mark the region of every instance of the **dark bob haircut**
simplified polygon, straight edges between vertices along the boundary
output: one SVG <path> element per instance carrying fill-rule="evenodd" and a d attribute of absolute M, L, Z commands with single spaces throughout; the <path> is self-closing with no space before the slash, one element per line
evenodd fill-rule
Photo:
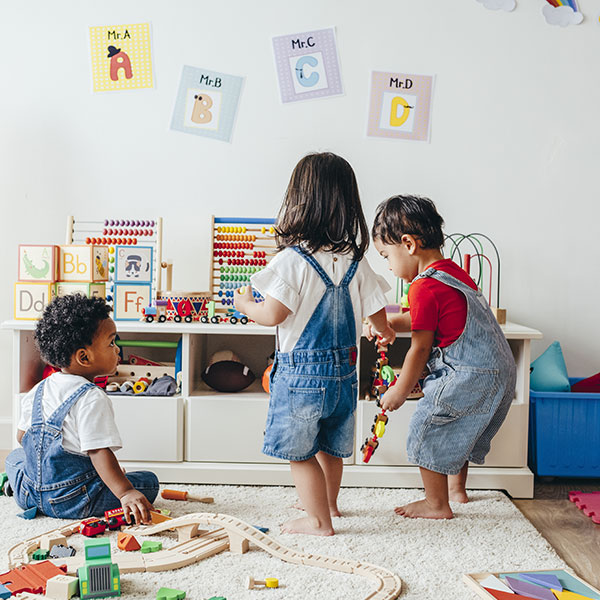
<path fill-rule="evenodd" d="M 420 240 L 423 249 L 441 249 L 444 244 L 444 235 L 442 230 L 444 223 L 433 202 L 429 198 L 409 195 L 398 195 L 385 200 L 378 206 L 372 230 L 373 239 L 379 239 L 385 244 L 390 245 L 402 243 L 402 236 L 407 233 Z"/>
<path fill-rule="evenodd" d="M 352 253 L 355 260 L 361 260 L 368 247 L 369 241 L 368 230 L 362 209 L 355 174 L 349 162 L 333 153 L 316 153 L 307 155 L 299 161 L 292 173 L 278 216 L 276 228 L 276 238 L 279 251 L 304 242 L 309 252 L 313 253 L 322 249 L 336 253 Z"/>
<path fill-rule="evenodd" d="M 48 304 L 36 326 L 34 337 L 43 360 L 55 367 L 62 368 L 69 366 L 75 352 L 80 348 L 90 346 L 101 322 L 109 317 L 111 309 L 102 297 L 94 297 L 90 298 L 78 293 L 56 298 Z"/>

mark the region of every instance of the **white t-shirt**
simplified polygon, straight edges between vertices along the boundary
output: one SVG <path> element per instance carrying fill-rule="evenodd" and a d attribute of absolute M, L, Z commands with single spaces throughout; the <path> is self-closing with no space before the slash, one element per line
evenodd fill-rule
<path fill-rule="evenodd" d="M 269 295 L 286 306 L 292 312 L 278 327 L 279 351 L 284 352 L 292 351 L 314 311 L 323 297 L 326 287 L 316 270 L 301 256 L 294 249 L 286 248 L 275 256 L 264 269 L 251 277 L 251 285 L 264 296 Z M 371 269 L 366 258 L 362 258 L 348 288 L 354 310 L 357 344 L 361 336 L 363 319 L 377 312 L 387 304 L 385 293 L 391 289 L 388 283 Z M 335 285 L 339 285 L 351 264 L 352 254 L 335 254 L 328 252 L 318 251 L 313 256 Z"/>
<path fill-rule="evenodd" d="M 116 424 L 111 400 L 103 390 L 95 386 L 85 392 L 72 407 L 65 417 L 62 430 L 63 450 L 85 456 L 88 451 L 103 448 L 109 448 L 115 452 L 123 446 Z M 90 382 L 81 376 L 57 372 L 46 378 L 42 402 L 43 417 L 46 421 L 62 403 L 84 384 Z M 33 403 L 38 384 L 21 399 L 21 413 L 18 428 L 24 431 L 30 428 Z"/>

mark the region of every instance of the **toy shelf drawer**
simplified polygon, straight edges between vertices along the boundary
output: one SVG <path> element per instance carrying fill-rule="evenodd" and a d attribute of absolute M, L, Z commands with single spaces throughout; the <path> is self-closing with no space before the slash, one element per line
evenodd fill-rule
<path fill-rule="evenodd" d="M 532 470 L 540 476 L 578 477 L 600 478 L 600 393 L 546 392 L 530 391 L 529 450 L 529 463 Z M 580 379 L 570 378 L 571 385 Z"/>
<path fill-rule="evenodd" d="M 528 406 L 524 404 L 513 404 L 510 409 L 505 421 L 492 441 L 490 453 L 486 457 L 485 466 L 520 467 L 527 466 L 527 440 L 524 434 L 520 436 L 514 432 L 525 432 L 528 414 Z M 398 410 L 388 414 L 389 418 L 384 435 L 380 440 L 380 444 L 370 460 L 368 465 L 399 466 L 411 465 L 407 458 L 406 447 L 410 420 L 416 408 L 418 400 L 407 400 L 405 404 Z M 374 422 L 375 417 L 380 411 L 375 402 L 361 400 L 358 404 L 357 415 L 356 462 L 362 465 L 362 455 L 360 448 L 367 437 L 372 437 L 371 428 Z"/>
<path fill-rule="evenodd" d="M 208 462 L 267 463 L 282 463 L 278 460 L 267 456 L 261 452 L 269 402 L 269 397 L 256 381 L 249 389 L 236 393 L 207 392 L 203 394 L 186 398 L 186 434 L 185 457 L 187 461 Z"/>
<path fill-rule="evenodd" d="M 123 448 L 116 453 L 118 460 L 174 462 L 183 461 L 183 423 L 184 405 L 182 397 L 114 395 L 110 395 L 114 409 L 117 426 L 123 443 Z"/>

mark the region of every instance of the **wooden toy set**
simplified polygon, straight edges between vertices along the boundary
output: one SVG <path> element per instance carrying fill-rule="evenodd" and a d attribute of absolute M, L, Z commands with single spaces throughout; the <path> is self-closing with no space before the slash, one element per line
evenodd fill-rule
<path fill-rule="evenodd" d="M 211 296 L 215 303 L 215 310 L 222 320 L 241 319 L 241 315 L 233 308 L 233 298 L 235 290 L 249 284 L 251 275 L 265 268 L 276 251 L 274 218 L 259 218 L 213 217 L 211 225 L 211 263 L 210 270 Z M 255 292 L 255 297 L 259 299 L 260 295 Z"/>
<path fill-rule="evenodd" d="M 109 247 L 101 245 L 81 245 L 77 244 L 55 245 L 29 245 L 23 244 L 18 247 L 18 280 L 15 284 L 14 318 L 18 320 L 35 320 L 40 317 L 46 305 L 55 297 L 77 292 L 90 296 L 106 297 L 106 284 L 109 272 Z"/>
<path fill-rule="evenodd" d="M 105 299 L 113 306 L 113 317 L 116 321 L 123 320 L 138 320 L 144 316 L 143 312 L 157 296 L 157 292 L 161 287 L 161 269 L 167 266 L 162 260 L 162 218 L 146 219 L 105 219 L 101 221 L 79 221 L 70 216 L 67 223 L 67 244 L 80 245 L 84 248 L 100 246 L 106 248 L 108 269 Z"/>
<path fill-rule="evenodd" d="M 367 598 L 371 600 L 393 600 L 400 595 L 402 585 L 399 577 L 390 571 L 372 564 L 305 553 L 283 545 L 257 528 L 229 515 L 214 513 L 193 513 L 147 526 L 126 527 L 119 536 L 118 551 L 111 553 L 109 538 L 104 537 L 85 541 L 85 556 L 78 555 L 59 559 L 59 567 L 50 561 L 33 563 L 33 552 L 59 540 L 65 543 L 67 537 L 81 532 L 83 522 L 76 521 L 22 542 L 12 547 L 8 553 L 9 572 L 0 575 L 0 581 L 6 581 L 9 592 L 22 598 L 44 598 L 57 575 L 63 579 L 56 582 L 59 592 L 50 596 L 58 600 L 68 600 L 77 590 L 82 598 L 104 597 L 120 595 L 121 575 L 134 572 L 156 572 L 182 568 L 227 550 L 238 555 L 249 552 L 250 543 L 279 559 L 300 566 L 318 567 L 365 577 L 375 584 L 376 588 Z M 141 545 L 135 536 L 149 536 L 175 530 L 178 542 L 164 550 L 161 543 L 146 539 Z M 258 580 L 251 576 L 246 579 L 246 587 L 252 589 L 263 586 L 272 589 L 280 585 L 274 576 Z M 186 593 L 177 589 L 175 596 L 163 591 L 169 588 L 160 588 L 158 597 L 184 598 Z M 35 586 L 31 584 L 33 577 L 23 578 L 18 575 L 25 571 L 35 573 Z M 148 551 L 143 553 L 144 543 Z M 200 529 L 208 526 L 213 529 Z"/>
<path fill-rule="evenodd" d="M 578 577 L 563 570 L 541 571 L 464 574 L 463 579 L 470 589 L 482 598 L 502 600 L 600 600 L 600 591 Z"/>

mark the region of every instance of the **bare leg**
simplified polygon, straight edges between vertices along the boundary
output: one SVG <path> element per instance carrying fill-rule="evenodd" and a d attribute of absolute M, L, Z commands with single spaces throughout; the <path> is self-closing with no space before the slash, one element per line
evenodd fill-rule
<path fill-rule="evenodd" d="M 468 460 L 457 475 L 448 475 L 448 484 L 449 500 L 454 502 L 463 503 L 467 503 L 469 499 L 466 492 L 466 483 L 468 471 Z"/>
<path fill-rule="evenodd" d="M 330 512 L 331 517 L 339 517 L 343 515 L 339 510 L 337 504 L 337 499 L 339 492 L 342 477 L 343 467 L 343 459 L 330 455 L 324 452 L 318 452 L 316 456 L 317 460 L 323 471 L 325 477 L 327 489 Z M 305 510 L 302 504 L 299 500 L 293 507 L 299 510 Z"/>
<path fill-rule="evenodd" d="M 307 516 L 302 518 L 290 520 L 284 523 L 281 528 L 282 532 L 289 533 L 299 533 L 328 536 L 334 534 L 329 508 L 325 475 L 315 456 L 305 461 L 298 461 L 290 462 L 292 475 L 301 503 L 306 510 Z"/>
<path fill-rule="evenodd" d="M 453 513 L 450 507 L 448 497 L 448 476 L 444 474 L 439 473 L 420 467 L 420 470 L 425 489 L 425 499 L 410 503 L 404 506 L 395 508 L 395 512 L 401 516 L 413 518 L 448 519 L 453 517 Z"/>

